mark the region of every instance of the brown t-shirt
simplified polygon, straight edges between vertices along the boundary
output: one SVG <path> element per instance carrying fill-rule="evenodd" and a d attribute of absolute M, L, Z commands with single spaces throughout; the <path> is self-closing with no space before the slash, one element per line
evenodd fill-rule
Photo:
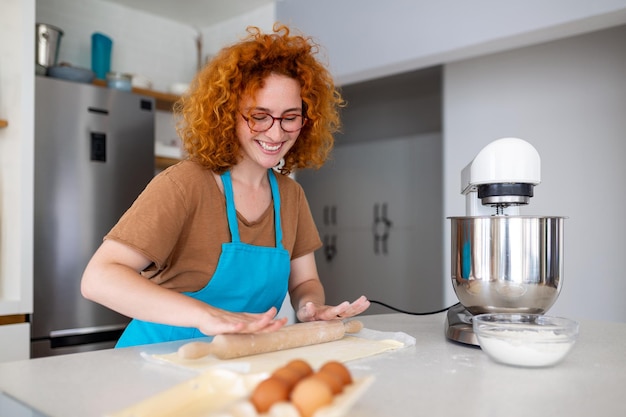
<path fill-rule="evenodd" d="M 231 241 L 227 220 L 225 199 L 216 182 L 211 171 L 192 161 L 184 161 L 167 169 L 155 177 L 105 238 L 115 240 L 135 249 L 154 262 L 142 273 L 157 284 L 180 292 L 201 290 L 207 284 L 214 273 L 221 251 L 221 245 Z M 281 224 L 283 232 L 283 245 L 293 259 L 317 250 L 322 244 L 303 190 L 299 184 L 287 176 L 277 173 L 281 204 Z M 259 246 L 275 246 L 274 209 L 272 203 L 258 220 L 250 223 L 237 212 L 239 231 L 242 242 Z"/>

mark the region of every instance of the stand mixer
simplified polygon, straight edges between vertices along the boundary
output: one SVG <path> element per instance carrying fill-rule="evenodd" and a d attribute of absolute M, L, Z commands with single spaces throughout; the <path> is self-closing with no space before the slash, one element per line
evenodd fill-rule
<path fill-rule="evenodd" d="M 446 337 L 454 341 L 477 346 L 478 342 L 472 330 L 472 315 L 485 313 L 524 313 L 543 314 L 554 304 L 560 292 L 563 266 L 563 217 L 530 216 L 519 214 L 519 206 L 528 204 L 535 186 L 540 184 L 540 157 L 535 148 L 526 141 L 516 138 L 504 138 L 492 142 L 483 148 L 461 172 L 461 192 L 466 198 L 466 217 L 451 217 L 452 283 L 460 304 L 448 310 L 445 327 Z"/>

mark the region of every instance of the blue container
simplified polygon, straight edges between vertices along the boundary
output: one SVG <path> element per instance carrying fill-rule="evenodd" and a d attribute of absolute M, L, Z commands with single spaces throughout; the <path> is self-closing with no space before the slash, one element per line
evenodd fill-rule
<path fill-rule="evenodd" d="M 92 33 L 92 41 L 91 60 L 92 70 L 95 74 L 97 79 L 106 79 L 106 74 L 110 71 L 111 61 L 112 39 L 101 33 Z"/>

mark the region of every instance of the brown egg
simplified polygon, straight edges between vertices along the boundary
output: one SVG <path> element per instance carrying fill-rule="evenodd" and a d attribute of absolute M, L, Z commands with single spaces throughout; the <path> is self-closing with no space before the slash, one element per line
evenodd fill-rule
<path fill-rule="evenodd" d="M 283 401 L 288 401 L 289 397 L 289 387 L 283 380 L 273 377 L 269 377 L 258 384 L 252 394 L 250 400 L 260 414 L 268 411 L 273 404 Z"/>
<path fill-rule="evenodd" d="M 337 361 L 329 361 L 322 366 L 319 371 L 327 372 L 335 375 L 340 378 L 343 384 L 347 385 L 352 383 L 352 378 L 350 373 L 346 366 L 341 363 Z"/>
<path fill-rule="evenodd" d="M 340 394 L 343 390 L 344 385 L 342 379 L 337 375 L 333 373 L 326 371 L 319 371 L 311 376 L 311 377 L 320 379 L 329 386 L 333 395 Z"/>
<path fill-rule="evenodd" d="M 333 399 L 333 395 L 329 386 L 323 381 L 321 379 L 310 376 L 297 383 L 290 395 L 292 404 L 298 409 L 302 417 L 310 417 L 320 408 L 331 403 Z"/>
<path fill-rule="evenodd" d="M 293 359 L 285 366 L 295 370 L 296 370 L 301 373 L 303 377 L 309 376 L 313 374 L 313 370 L 311 366 L 305 361 L 300 359 Z"/>
<path fill-rule="evenodd" d="M 304 377 L 301 372 L 293 368 L 286 366 L 283 367 L 278 369 L 272 373 L 272 377 L 280 379 L 284 381 L 291 390 L 295 385 L 298 382 Z"/>

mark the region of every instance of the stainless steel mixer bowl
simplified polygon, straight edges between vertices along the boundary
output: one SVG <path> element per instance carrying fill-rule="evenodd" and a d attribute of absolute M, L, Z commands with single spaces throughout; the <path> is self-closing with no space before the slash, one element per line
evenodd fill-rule
<path fill-rule="evenodd" d="M 554 304 L 561 290 L 563 267 L 563 227 L 564 217 L 522 216 L 481 216 L 479 217 L 451 217 L 452 281 L 455 292 L 460 302 L 471 314 L 494 313 L 520 313 L 543 314 Z"/>

